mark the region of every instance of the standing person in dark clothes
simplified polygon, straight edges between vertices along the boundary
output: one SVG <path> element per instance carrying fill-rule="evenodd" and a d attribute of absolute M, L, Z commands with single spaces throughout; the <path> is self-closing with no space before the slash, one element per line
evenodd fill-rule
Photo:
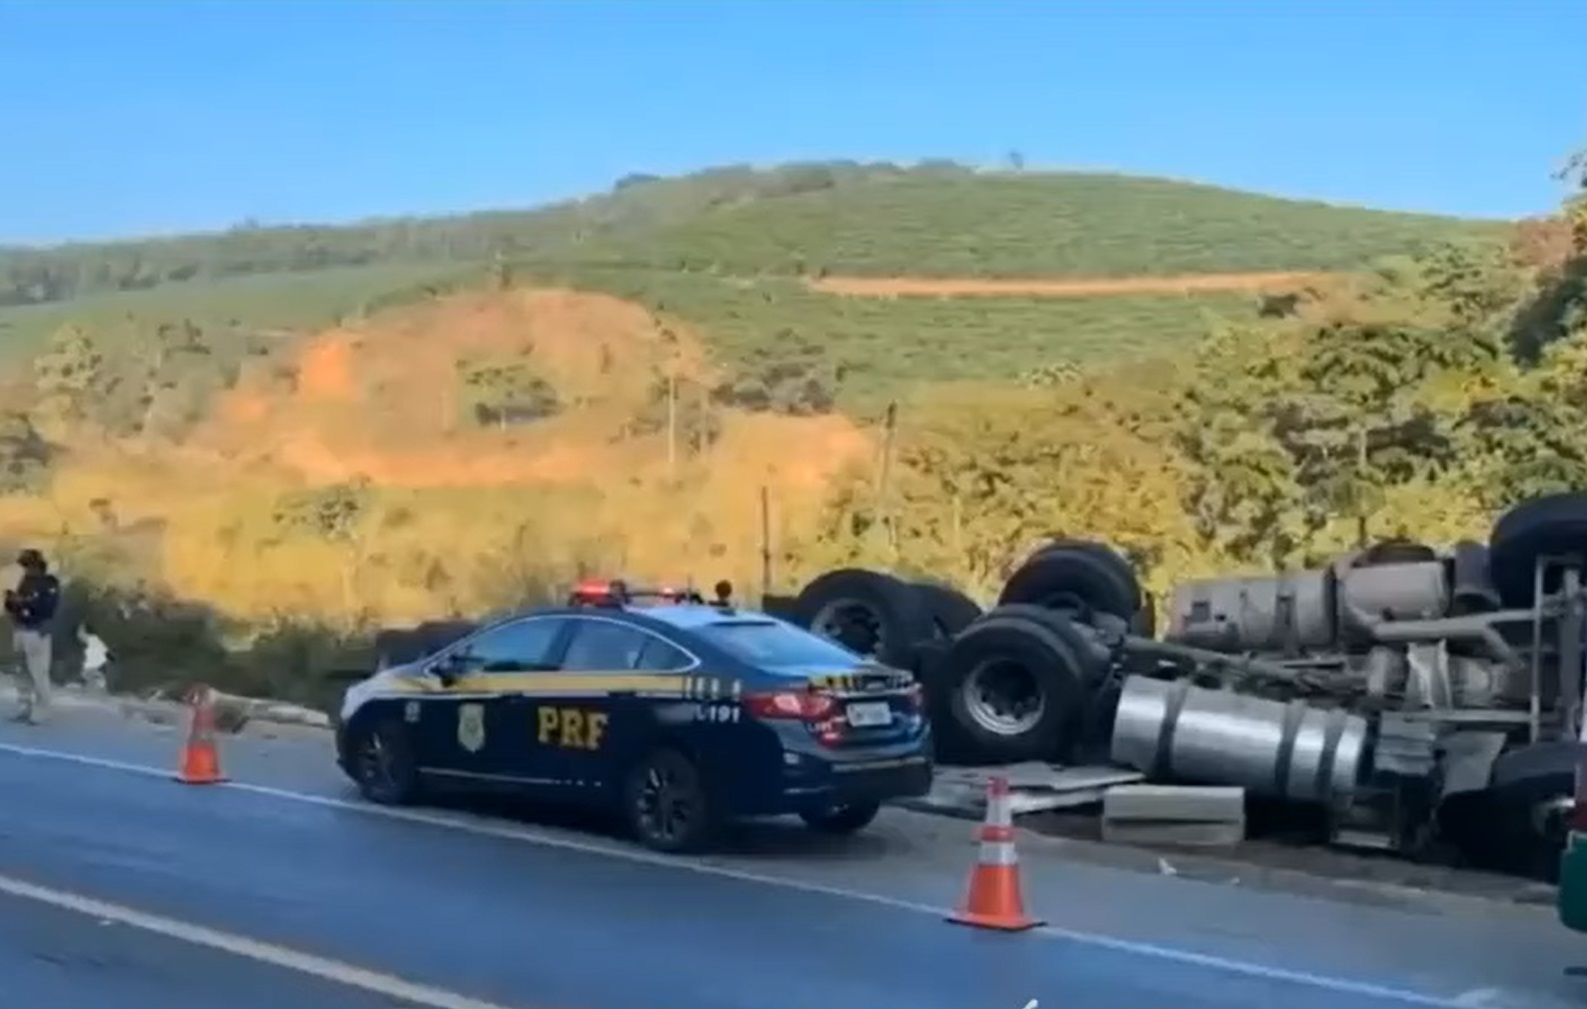
<path fill-rule="evenodd" d="M 5 608 L 14 625 L 14 645 L 26 667 L 26 675 L 20 679 L 18 692 L 21 705 L 17 720 L 36 724 L 48 715 L 51 697 L 52 631 L 60 596 L 60 585 L 56 576 L 50 573 L 43 555 L 36 549 L 23 549 L 15 561 L 23 569 L 23 575 L 16 588 L 5 592 Z"/>

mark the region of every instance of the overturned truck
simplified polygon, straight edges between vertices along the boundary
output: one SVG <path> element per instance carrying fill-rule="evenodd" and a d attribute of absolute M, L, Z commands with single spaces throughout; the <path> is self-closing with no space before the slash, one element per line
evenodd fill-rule
<path fill-rule="evenodd" d="M 1451 852 L 1527 870 L 1552 864 L 1571 799 L 1583 700 L 1584 569 L 1587 565 L 1587 494 L 1561 494 L 1523 502 L 1497 520 L 1487 543 L 1463 542 L 1444 548 L 1398 540 L 1355 551 L 1314 570 L 1199 580 L 1178 585 L 1161 608 L 1161 634 L 1129 563 L 1104 544 L 1060 539 L 1038 550 L 1011 576 L 993 609 L 983 614 L 953 590 L 850 569 L 819 578 L 788 605 L 794 619 L 888 663 L 912 666 L 925 683 L 944 760 L 983 763 L 1029 760 L 1124 764 L 1158 780 L 1243 786 L 1249 795 L 1313 809 L 1331 841 L 1425 857 Z"/>

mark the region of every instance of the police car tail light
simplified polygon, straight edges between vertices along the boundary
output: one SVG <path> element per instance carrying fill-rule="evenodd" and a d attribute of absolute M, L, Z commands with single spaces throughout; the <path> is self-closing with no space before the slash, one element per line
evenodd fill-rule
<path fill-rule="evenodd" d="M 771 719 L 782 719 L 818 722 L 831 718 L 836 712 L 836 701 L 830 695 L 798 691 L 778 691 L 763 693 L 753 693 L 744 696 L 743 701 L 747 709 L 756 717 Z"/>
<path fill-rule="evenodd" d="M 912 713 L 923 713 L 925 705 L 924 696 L 920 684 L 914 683 L 907 688 L 904 699 L 906 705 Z"/>

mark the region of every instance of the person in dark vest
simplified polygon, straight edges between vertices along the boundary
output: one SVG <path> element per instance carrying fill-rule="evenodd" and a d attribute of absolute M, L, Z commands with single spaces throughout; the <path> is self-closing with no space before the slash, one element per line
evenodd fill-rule
<path fill-rule="evenodd" d="M 16 561 L 24 573 L 15 588 L 5 592 L 5 610 L 13 622 L 15 650 L 25 666 L 25 675 L 20 678 L 18 692 L 20 704 L 17 720 L 36 724 L 48 716 L 51 697 L 52 632 L 60 597 L 60 583 L 51 572 L 41 552 L 32 548 L 21 550 Z"/>

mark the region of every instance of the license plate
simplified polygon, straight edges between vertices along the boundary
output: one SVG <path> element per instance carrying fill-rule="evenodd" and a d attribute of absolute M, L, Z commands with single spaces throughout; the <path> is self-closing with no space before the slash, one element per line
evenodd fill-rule
<path fill-rule="evenodd" d="M 847 717 L 850 725 L 857 728 L 864 728 L 890 725 L 892 720 L 892 711 L 890 705 L 885 702 L 853 703 L 847 706 Z"/>

